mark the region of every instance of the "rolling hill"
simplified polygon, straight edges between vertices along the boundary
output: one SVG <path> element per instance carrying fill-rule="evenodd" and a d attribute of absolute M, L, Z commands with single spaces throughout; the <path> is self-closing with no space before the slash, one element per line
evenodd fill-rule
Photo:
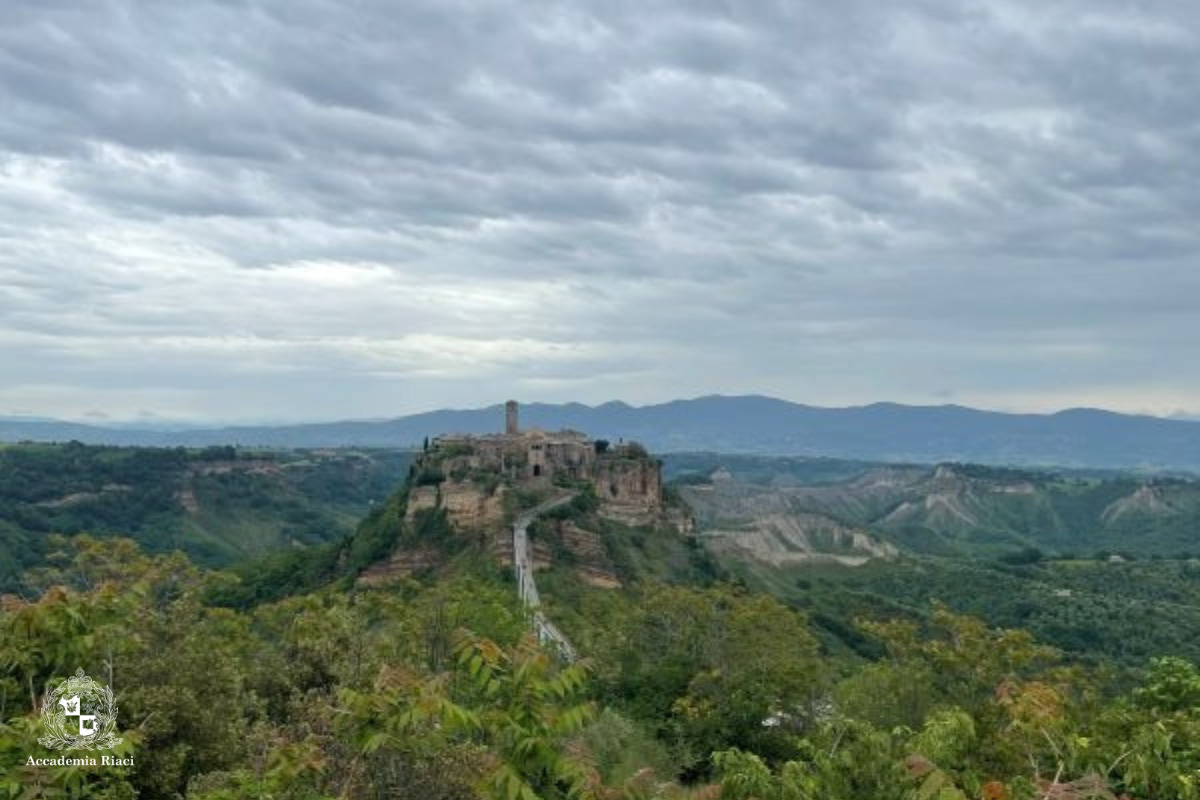
<path fill-rule="evenodd" d="M 210 566 L 223 565 L 278 549 L 304 547 L 348 536 L 373 504 L 389 496 L 407 474 L 413 454 L 399 451 L 339 451 L 247 452 L 224 446 L 199 450 L 73 445 L 27 444 L 0 448 L 0 591 L 15 589 L 24 568 L 42 564 L 52 549 L 50 534 L 128 536 L 152 553 L 182 549 L 193 561 Z"/>
<path fill-rule="evenodd" d="M 1140 557 L 1200 555 L 1200 480 L 1113 474 L 1064 473 L 960 464 L 929 466 L 876 464 L 830 460 L 776 459 L 748 456 L 668 455 L 667 469 L 680 483 L 679 492 L 696 514 L 697 524 L 718 546 L 767 563 L 794 563 L 839 557 L 845 564 L 901 552 L 948 556 L 995 557 L 1033 548 L 1051 553 L 1091 555 L 1104 551 Z"/>

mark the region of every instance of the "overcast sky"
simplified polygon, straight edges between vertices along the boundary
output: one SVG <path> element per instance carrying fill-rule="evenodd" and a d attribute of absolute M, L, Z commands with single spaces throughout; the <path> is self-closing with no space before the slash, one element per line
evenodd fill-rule
<path fill-rule="evenodd" d="M 9 0 L 0 32 L 0 412 L 91 419 L 309 420 L 391 416 L 443 406 L 474 407 L 508 399 L 653 402 L 712 393 L 760 393 L 823 406 L 889 401 L 1038 411 L 1083 405 L 1153 413 L 1200 412 L 1200 2 L 1100 0 L 794 0 L 714 1 L 209 0 Z"/>

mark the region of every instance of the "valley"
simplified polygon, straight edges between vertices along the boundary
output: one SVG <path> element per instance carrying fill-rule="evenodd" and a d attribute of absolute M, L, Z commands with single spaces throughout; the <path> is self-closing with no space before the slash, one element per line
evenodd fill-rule
<path fill-rule="evenodd" d="M 901 465 L 819 459 L 781 459 L 747 456 L 679 454 L 666 456 L 666 470 L 679 484 L 680 496 L 693 508 L 699 524 L 721 546 L 754 548 L 753 542 L 771 541 L 803 558 L 825 555 L 854 559 L 891 556 L 899 552 L 940 556 L 998 558 L 1031 548 L 1063 556 L 1127 555 L 1131 557 L 1200 557 L 1200 481 L 1192 478 L 1121 473 L 1015 469 L 965 464 Z"/>
<path fill-rule="evenodd" d="M 72 443 L 59 445 L 26 443 L 0 447 L 0 592 L 18 589 L 21 571 L 41 564 L 55 550 L 48 538 L 51 534 L 130 537 L 151 553 L 179 549 L 200 565 L 222 566 L 282 548 L 302 548 L 347 537 L 374 503 L 382 502 L 406 476 L 414 455 L 407 451 L 339 450 L 273 451 L 217 446 L 201 449 L 123 448 Z"/>

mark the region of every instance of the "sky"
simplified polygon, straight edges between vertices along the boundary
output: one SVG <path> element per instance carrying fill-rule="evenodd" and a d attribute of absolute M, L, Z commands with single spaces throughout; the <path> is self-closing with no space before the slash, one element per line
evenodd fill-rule
<path fill-rule="evenodd" d="M 0 39 L 0 413 L 91 420 L 289 421 L 387 417 L 441 407 L 478 407 L 505 400 L 650 403 L 709 394 L 764 394 L 826 407 L 888 401 L 1033 411 L 1085 406 L 1164 415 L 1200 412 L 1200 3 L 1178 0 L 1142 4 L 1109 0 L 754 0 L 577 0 L 190 0 L 186 2 L 18 0 L 6 4 Z"/>

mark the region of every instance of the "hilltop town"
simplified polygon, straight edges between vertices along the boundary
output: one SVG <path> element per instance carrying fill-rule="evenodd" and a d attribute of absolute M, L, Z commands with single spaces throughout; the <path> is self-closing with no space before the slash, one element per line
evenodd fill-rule
<path fill-rule="evenodd" d="M 444 435 L 433 440 L 419 468 L 439 471 L 447 480 L 422 487 L 410 497 L 410 509 L 425 507 L 439 494 L 455 522 L 469 526 L 475 523 L 469 501 L 464 507 L 464 491 L 484 506 L 496 496 L 494 491 L 484 496 L 467 488 L 496 488 L 592 487 L 598 499 L 602 516 L 629 524 L 652 524 L 663 511 L 661 466 L 641 445 L 632 442 L 613 445 L 604 440 L 592 440 L 584 433 L 568 430 L 549 432 L 536 429 L 520 430 L 518 402 L 507 401 L 504 433 L 480 435 Z"/>
<path fill-rule="evenodd" d="M 557 496 L 575 495 L 598 520 L 627 528 L 672 528 L 679 531 L 691 531 L 691 518 L 685 509 L 664 502 L 661 463 L 636 442 L 611 443 L 573 430 L 548 431 L 520 428 L 518 402 L 507 402 L 502 431 L 490 434 L 446 434 L 430 440 L 414 466 L 404 516 L 409 529 L 417 529 L 424 514 L 441 513 L 457 535 L 481 539 L 504 566 L 513 563 L 512 522 L 520 509 Z M 620 585 L 602 531 L 577 524 L 578 520 L 557 519 L 550 535 L 561 553 L 566 553 L 583 579 L 599 587 Z M 430 566 L 435 559 L 431 549 L 419 548 L 400 551 L 362 576 L 368 582 Z M 537 539 L 533 546 L 533 563 L 540 569 L 554 561 L 549 542 Z"/>

